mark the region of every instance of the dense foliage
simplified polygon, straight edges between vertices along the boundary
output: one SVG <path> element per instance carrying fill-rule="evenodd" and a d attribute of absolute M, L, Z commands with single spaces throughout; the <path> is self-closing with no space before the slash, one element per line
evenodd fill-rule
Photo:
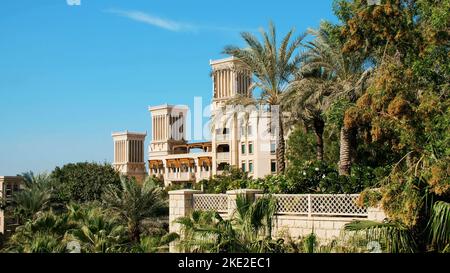
<path fill-rule="evenodd" d="M 373 185 L 386 171 L 381 168 L 373 169 L 375 168 L 360 166 L 356 165 L 352 167 L 352 174 L 349 176 L 340 176 L 337 169 L 322 161 L 314 161 L 303 161 L 300 165 L 294 164 L 290 165 L 285 173 L 281 175 L 270 175 L 263 178 L 255 179 L 251 178 L 248 173 L 236 168 L 231 168 L 220 175 L 215 176 L 208 180 L 201 181 L 195 186 L 197 190 L 202 190 L 207 193 L 224 193 L 229 190 L 248 188 L 255 189 L 262 189 L 265 193 L 278 194 L 292 194 L 325 193 L 337 194 L 346 193 L 358 193 L 368 187 Z"/>
<path fill-rule="evenodd" d="M 397 251 L 442 251 L 447 250 L 450 242 L 447 236 L 435 236 L 431 234 L 449 234 L 448 215 L 443 214 L 450 201 L 450 154 L 449 67 L 449 28 L 450 16 L 448 12 L 450 1 L 419 0 L 415 1 L 387 1 L 381 6 L 367 6 L 364 1 L 336 1 L 336 11 L 343 23 L 339 27 L 340 37 L 345 43 L 344 51 L 350 54 L 355 52 L 362 53 L 374 66 L 373 76 L 364 95 L 360 97 L 354 105 L 344 112 L 343 127 L 358 129 L 365 137 L 365 141 L 374 150 L 382 150 L 393 158 L 397 158 L 395 162 L 379 161 L 379 165 L 392 165 L 391 173 L 379 181 L 377 191 L 367 190 L 365 201 L 373 204 L 379 202 L 387 213 L 391 223 L 384 225 L 368 225 L 359 227 L 383 237 L 383 231 L 396 229 L 397 234 L 403 234 L 390 241 L 393 245 L 399 240 L 408 241 L 408 248 L 404 247 Z M 442 216 L 438 222 L 432 217 L 438 214 Z"/>
<path fill-rule="evenodd" d="M 62 202 L 75 201 L 82 202 L 100 200 L 102 194 L 108 185 L 120 186 L 120 177 L 117 171 L 116 172 L 110 164 L 86 163 L 82 163 L 68 164 L 62 167 L 58 167 L 51 173 L 51 177 L 59 184 L 58 196 Z"/>
<path fill-rule="evenodd" d="M 23 175 L 26 181 L 24 189 L 13 194 L 12 201 L 6 204 L 6 210 L 16 216 L 19 220 L 19 225 L 9 239 L 5 242 L 1 251 L 10 252 L 47 253 L 79 251 L 88 253 L 101 252 L 168 252 L 168 244 L 177 239 L 179 235 L 167 233 L 167 225 L 160 223 L 156 217 L 162 214 L 167 215 L 167 199 L 163 198 L 162 189 L 156 185 L 152 179 L 147 180 L 140 186 L 135 180 L 122 177 L 118 186 L 110 183 L 98 201 L 87 202 L 71 201 L 64 205 L 59 203 L 60 199 L 54 196 L 61 196 L 60 190 L 66 190 L 58 185 L 59 181 L 50 176 L 44 174 L 36 176 L 31 173 L 27 173 Z"/>
<path fill-rule="evenodd" d="M 283 252 L 282 244 L 282 240 L 276 240 L 272 239 L 272 220 L 275 210 L 275 203 L 273 199 L 267 198 L 263 198 L 253 202 L 242 195 L 237 197 L 236 204 L 236 212 L 228 219 L 224 219 L 219 213 L 212 211 L 200 212 L 202 211 L 194 211 L 190 217 L 185 217 L 179 218 L 176 222 L 182 226 L 184 237 L 179 243 L 179 247 L 183 252 L 240 253 L 256 253 Z"/>
<path fill-rule="evenodd" d="M 255 74 L 255 85 L 261 92 L 259 99 L 240 96 L 230 102 L 248 105 L 261 103 L 280 106 L 287 114 L 281 116 L 277 147 L 277 175 L 256 179 L 237 168 L 228 169 L 222 174 L 201 182 L 194 186 L 208 193 L 221 193 L 238 188 L 256 188 L 268 193 L 356 193 L 361 192 L 360 204 L 381 206 L 388 216 L 383 222 L 359 221 L 346 225 L 345 230 L 351 236 L 321 248 L 314 234 L 297 240 L 273 240 L 271 232 L 271 223 L 275 205 L 271 197 L 252 202 L 239 197 L 235 214 L 227 220 L 216 212 L 195 212 L 176 221 L 184 227 L 184 236 L 179 245 L 186 252 L 313 252 L 320 251 L 359 252 L 366 241 L 377 240 L 387 252 L 450 252 L 450 51 L 450 0 L 384 0 L 372 6 L 365 0 L 335 0 L 334 8 L 338 23 L 322 22 L 318 29 L 307 31 L 313 38 L 304 43 L 302 35 L 294 39 L 291 30 L 278 45 L 275 26 L 271 23 L 268 32 L 262 31 L 262 41 L 249 33 L 241 34 L 249 48 L 226 47 L 225 52 L 241 59 Z M 140 187 L 133 181 L 121 180 L 111 166 L 88 163 L 77 163 L 58 168 L 49 176 L 24 175 L 27 181 L 24 190 L 14 195 L 11 209 L 21 225 L 6 244 L 8 251 L 29 252 L 65 252 L 69 241 L 78 241 L 84 252 L 159 251 L 178 235 L 144 229 L 144 222 L 164 210 L 164 194 L 152 180 Z M 286 154 L 283 132 L 290 130 Z M 61 207 L 61 202 L 71 203 Z"/>

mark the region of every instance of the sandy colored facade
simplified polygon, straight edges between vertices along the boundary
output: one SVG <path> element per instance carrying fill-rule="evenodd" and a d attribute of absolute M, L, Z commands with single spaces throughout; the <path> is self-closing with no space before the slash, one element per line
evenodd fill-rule
<path fill-rule="evenodd" d="M 117 132 L 112 134 L 114 145 L 114 158 L 113 167 L 122 174 L 127 176 L 136 178 L 136 180 L 142 182 L 147 175 L 145 160 L 145 152 L 144 150 L 146 133 L 132 132 L 124 131 L 126 132 Z"/>
<path fill-rule="evenodd" d="M 9 202 L 11 198 L 13 193 L 20 190 L 21 185 L 23 182 L 22 178 L 17 176 L 0 176 L 0 197 L 7 202 Z M 9 234 L 16 225 L 16 221 L 10 217 L 6 216 L 4 211 L 0 209 L 0 233 L 5 234 Z"/>
<path fill-rule="evenodd" d="M 236 96 L 246 96 L 251 97 L 252 74 L 241 61 L 232 57 L 213 61 L 210 61 L 213 98 L 211 104 L 211 120 L 213 124 L 211 130 L 211 141 L 191 143 L 186 141 L 188 107 L 184 105 L 167 105 L 152 106 L 148 109 L 151 114 L 151 139 L 148 148 L 148 175 L 162 178 L 166 185 L 181 183 L 189 186 L 199 181 L 221 173 L 230 166 L 241 168 L 255 178 L 260 178 L 276 172 L 276 152 L 277 135 L 271 124 L 271 113 L 254 108 L 236 107 L 231 107 L 226 103 Z M 123 152 L 123 148 L 117 149 L 117 143 L 124 140 L 125 134 L 113 134 L 115 145 L 114 165 L 122 174 L 135 176 L 129 169 L 131 163 L 126 159 L 131 150 L 125 150 L 125 161 L 122 154 L 118 156 L 118 152 Z M 144 163 L 139 161 L 139 171 L 142 175 Z"/>

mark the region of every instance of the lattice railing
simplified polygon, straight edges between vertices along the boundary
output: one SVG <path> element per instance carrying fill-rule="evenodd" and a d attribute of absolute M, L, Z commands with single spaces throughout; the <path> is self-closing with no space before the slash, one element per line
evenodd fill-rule
<path fill-rule="evenodd" d="M 277 201 L 277 214 L 290 214 L 314 216 L 348 216 L 367 217 L 367 208 L 358 206 L 356 202 L 359 196 L 358 194 L 296 194 L 291 195 L 283 194 L 272 195 Z M 265 195 L 256 195 L 257 199 Z"/>
<path fill-rule="evenodd" d="M 349 195 L 345 194 L 316 194 L 311 196 L 311 215 L 330 215 L 353 216 L 367 216 L 367 208 L 358 206 L 356 203 L 359 196 L 358 194 L 353 194 Z"/>
<path fill-rule="evenodd" d="M 194 194 L 193 197 L 193 209 L 196 210 L 204 210 L 202 211 L 211 210 L 221 212 L 227 212 L 228 210 L 228 196 L 225 194 Z"/>
<path fill-rule="evenodd" d="M 276 198 L 277 202 L 277 214 L 308 214 L 309 210 L 308 199 L 307 195 L 291 194 L 277 194 L 272 196 Z M 257 193 L 256 198 L 260 198 L 264 196 Z"/>

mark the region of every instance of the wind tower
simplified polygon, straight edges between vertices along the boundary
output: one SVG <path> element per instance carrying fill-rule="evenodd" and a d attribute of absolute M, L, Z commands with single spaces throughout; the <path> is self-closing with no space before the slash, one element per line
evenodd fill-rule
<path fill-rule="evenodd" d="M 145 158 L 144 147 L 145 143 L 146 133 L 132 132 L 124 131 L 126 132 L 117 132 L 112 134 L 114 145 L 114 161 L 113 165 L 116 170 L 120 172 L 123 176 L 133 177 L 139 182 L 143 182 L 147 174 L 144 156 Z"/>
<path fill-rule="evenodd" d="M 214 121 L 212 135 L 213 175 L 218 174 L 230 166 L 239 166 L 239 122 L 233 114 L 234 110 L 230 112 L 226 111 L 226 102 L 234 97 L 238 95 L 245 96 L 251 96 L 250 88 L 252 83 L 252 73 L 244 63 L 237 58 L 232 57 L 218 60 L 210 61 L 212 72 L 211 74 L 213 86 L 212 114 L 216 117 Z"/>

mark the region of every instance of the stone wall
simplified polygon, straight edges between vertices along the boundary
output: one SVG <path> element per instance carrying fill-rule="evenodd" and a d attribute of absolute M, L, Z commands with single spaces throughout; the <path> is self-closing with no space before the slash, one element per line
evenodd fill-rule
<path fill-rule="evenodd" d="M 305 215 L 293 214 L 281 214 L 277 213 L 273 220 L 273 233 L 274 237 L 290 237 L 294 239 L 311 234 L 313 231 L 320 241 L 329 241 L 339 236 L 345 224 L 352 222 L 354 220 L 367 220 L 382 221 L 386 217 L 383 211 L 379 208 L 367 208 L 367 214 L 357 216 L 344 216 L 337 214 L 335 215 L 317 216 L 309 214 Z M 194 206 L 193 197 L 196 193 L 198 196 L 202 192 L 194 190 L 179 190 L 169 192 L 169 228 L 170 232 L 175 232 L 181 234 L 180 225 L 174 222 L 177 218 L 187 216 L 192 212 Z M 228 198 L 228 209 L 224 216 L 226 218 L 230 216 L 235 210 L 236 197 L 241 194 L 246 196 L 251 199 L 255 199 L 258 194 L 262 194 L 260 190 L 241 189 L 227 192 Z M 176 249 L 172 244 L 170 251 L 175 253 Z"/>
<path fill-rule="evenodd" d="M 338 237 L 344 225 L 360 218 L 336 217 L 312 217 L 292 215 L 277 215 L 274 220 L 273 233 L 275 237 L 290 237 L 294 239 L 308 235 L 314 232 L 317 237 L 321 240 L 331 240 L 334 238 Z"/>

